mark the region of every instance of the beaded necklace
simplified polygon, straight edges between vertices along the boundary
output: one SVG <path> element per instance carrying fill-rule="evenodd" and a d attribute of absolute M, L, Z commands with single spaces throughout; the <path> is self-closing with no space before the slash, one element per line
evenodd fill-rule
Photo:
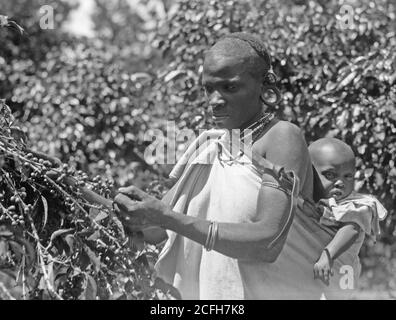
<path fill-rule="evenodd" d="M 241 136 L 241 141 L 244 142 L 248 137 L 252 136 L 252 144 L 256 142 L 259 137 L 260 137 L 266 127 L 274 118 L 274 114 L 270 113 L 265 113 L 262 117 L 249 126 L 245 129 L 244 130 Z"/>
<path fill-rule="evenodd" d="M 240 138 L 241 142 L 245 143 L 247 138 L 252 137 L 252 146 L 256 142 L 258 138 L 260 138 L 262 134 L 267 126 L 274 118 L 274 114 L 270 113 L 265 113 L 262 117 L 246 128 L 243 131 Z M 218 151 L 218 157 L 220 161 L 232 166 L 233 162 L 238 162 L 238 159 L 244 155 L 244 151 L 240 150 L 237 155 L 238 156 L 232 157 L 231 155 L 229 159 L 225 159 L 221 156 L 222 150 L 221 146 Z"/>

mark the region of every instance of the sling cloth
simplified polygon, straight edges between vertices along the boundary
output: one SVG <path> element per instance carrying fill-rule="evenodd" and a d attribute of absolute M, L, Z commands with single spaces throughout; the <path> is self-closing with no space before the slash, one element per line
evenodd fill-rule
<path fill-rule="evenodd" d="M 335 235 L 336 230 L 323 226 L 319 223 L 320 216 L 314 205 L 298 196 L 298 189 L 293 191 L 290 186 L 287 190 L 292 199 L 297 198 L 290 213 L 290 228 L 285 228 L 285 233 L 279 235 L 278 243 L 286 238 L 284 246 L 276 261 L 272 263 L 257 261 L 241 261 L 224 255 L 215 251 L 205 251 L 203 246 L 189 239 L 167 230 L 168 238 L 155 267 L 158 276 L 178 289 L 183 299 L 319 299 L 324 297 L 341 298 L 348 297 L 358 276 L 359 264 L 353 255 L 343 254 L 334 262 L 335 275 L 331 278 L 330 285 L 326 286 L 322 281 L 313 277 L 313 267 L 323 249 Z M 259 191 L 263 183 L 262 176 L 263 171 L 272 172 L 275 177 L 279 177 L 279 168 L 263 158 L 258 159 L 257 154 L 249 154 L 249 148 L 243 145 L 245 153 L 237 153 L 233 151 L 229 131 L 209 130 L 201 134 L 190 146 L 176 165 L 170 176 L 179 179 L 163 199 L 174 211 L 207 220 L 232 223 L 246 223 L 254 221 L 257 215 L 257 201 Z"/>

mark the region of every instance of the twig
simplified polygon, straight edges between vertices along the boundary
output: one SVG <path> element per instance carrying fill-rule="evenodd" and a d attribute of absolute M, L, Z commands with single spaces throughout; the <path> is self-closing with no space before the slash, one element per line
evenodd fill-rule
<path fill-rule="evenodd" d="M 63 300 L 63 299 L 55 290 L 50 282 L 48 274 L 46 270 L 43 257 L 43 253 L 41 249 L 41 245 L 39 237 L 33 221 L 30 216 L 28 214 L 28 218 L 32 228 L 33 234 L 37 242 L 37 248 L 39 256 L 39 261 L 43 274 L 44 279 L 47 286 L 48 291 L 55 296 L 55 298 L 59 300 Z"/>
<path fill-rule="evenodd" d="M 26 251 L 25 246 L 23 246 L 23 250 L 22 265 L 22 285 L 23 299 L 26 300 L 26 295 L 27 297 L 26 290 L 26 280 L 25 273 L 26 255 Z"/>
<path fill-rule="evenodd" d="M 43 274 L 44 279 L 48 289 L 49 293 L 54 295 L 56 299 L 61 300 L 63 300 L 61 296 L 57 293 L 50 282 L 49 277 L 46 270 L 43 257 L 44 255 L 41 249 L 41 245 L 37 230 L 31 217 L 28 213 L 27 217 L 31 226 L 34 238 L 36 241 L 37 249 L 39 256 L 39 261 Z M 9 184 L 14 190 L 16 193 L 16 189 L 11 180 L 5 175 L 6 180 Z"/>
<path fill-rule="evenodd" d="M 16 300 L 9 292 L 8 290 L 3 283 L 4 282 L 0 282 L 0 298 L 3 300 Z"/>

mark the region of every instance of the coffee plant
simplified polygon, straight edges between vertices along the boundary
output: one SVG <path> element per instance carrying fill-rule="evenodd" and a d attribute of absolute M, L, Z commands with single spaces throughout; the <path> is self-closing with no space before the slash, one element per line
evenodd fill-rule
<path fill-rule="evenodd" d="M 2 99 L 0 108 L 0 281 L 9 283 L 9 295 L 18 298 L 33 299 L 152 299 L 166 296 L 166 285 L 152 277 L 152 269 L 158 250 L 143 243 L 138 233 L 125 233 L 124 228 L 113 212 L 112 202 L 109 198 L 113 185 L 111 181 L 103 180 L 98 176 L 90 180 L 86 174 L 43 154 L 27 149 L 22 130 L 14 126 L 11 111 Z"/>
<path fill-rule="evenodd" d="M 171 287 L 153 277 L 153 267 L 158 251 L 154 246 L 145 245 L 139 232 L 128 232 L 115 215 L 110 198 L 114 182 L 97 176 L 91 179 L 83 172 L 55 158 L 28 148 L 29 140 L 24 131 L 15 124 L 15 119 L 10 108 L 6 104 L 4 99 L 0 101 L 0 299 L 152 299 L 177 297 L 177 292 Z M 0 15 L 3 27 L 11 26 L 23 33 L 22 27 Z M 151 193 L 156 194 L 154 187 Z"/>

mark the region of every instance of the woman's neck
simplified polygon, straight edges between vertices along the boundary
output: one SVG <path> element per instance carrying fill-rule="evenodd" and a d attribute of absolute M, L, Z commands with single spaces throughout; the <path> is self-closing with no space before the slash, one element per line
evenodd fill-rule
<path fill-rule="evenodd" d="M 244 130 L 256 122 L 261 118 L 264 116 L 264 110 L 260 110 L 259 112 L 255 114 L 252 118 L 241 125 L 240 130 Z"/>

